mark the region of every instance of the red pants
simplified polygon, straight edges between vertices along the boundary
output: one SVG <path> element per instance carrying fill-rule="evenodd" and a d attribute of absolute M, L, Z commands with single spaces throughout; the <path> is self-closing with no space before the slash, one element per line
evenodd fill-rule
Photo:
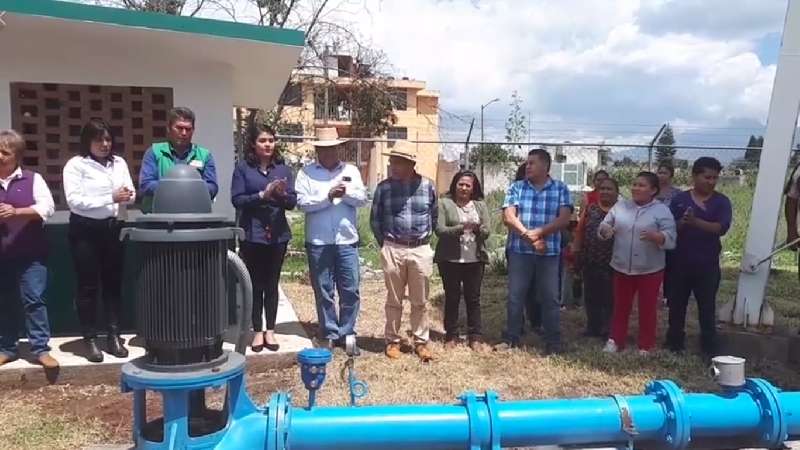
<path fill-rule="evenodd" d="M 658 292 L 663 279 L 663 270 L 655 273 L 643 275 L 628 275 L 617 272 L 614 275 L 614 303 L 611 332 L 610 338 L 614 340 L 619 350 L 625 348 L 628 332 L 628 321 L 636 294 L 638 293 L 639 332 L 638 347 L 642 350 L 650 350 L 655 346 L 657 326 Z"/>

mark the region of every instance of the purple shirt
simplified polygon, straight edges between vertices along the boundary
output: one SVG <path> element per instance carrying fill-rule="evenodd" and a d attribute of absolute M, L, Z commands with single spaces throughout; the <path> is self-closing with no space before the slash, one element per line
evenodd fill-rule
<path fill-rule="evenodd" d="M 677 266 L 688 266 L 696 268 L 718 267 L 721 248 L 721 236 L 725 234 L 730 227 L 732 219 L 732 209 L 730 201 L 724 194 L 716 192 L 707 200 L 704 209 L 695 203 L 689 191 L 684 191 L 674 195 L 670 207 L 677 224 L 690 206 L 696 217 L 705 221 L 720 224 L 722 228 L 719 234 L 706 232 L 698 228 L 686 225 L 678 228 L 677 246 L 673 253 L 673 258 Z"/>

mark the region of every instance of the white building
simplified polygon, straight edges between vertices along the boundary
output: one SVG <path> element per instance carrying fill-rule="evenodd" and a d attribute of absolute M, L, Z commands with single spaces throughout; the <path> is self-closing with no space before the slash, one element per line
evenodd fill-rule
<path fill-rule="evenodd" d="M 0 128 L 15 128 L 23 134 L 28 144 L 24 165 L 41 173 L 50 185 L 60 210 L 65 208 L 61 185 L 61 167 L 77 150 L 81 126 L 91 117 L 102 117 L 111 124 L 119 140 L 117 151 L 124 155 L 136 178 L 144 150 L 153 142 L 166 140 L 166 113 L 172 106 L 188 106 L 198 115 L 194 141 L 212 150 L 216 160 L 220 189 L 215 210 L 233 217 L 229 189 L 234 161 L 231 110 L 234 105 L 269 109 L 274 106 L 304 45 L 303 32 L 211 20 L 142 12 L 49 0 L 0 0 L 0 12 L 5 12 L 0 33 Z"/>

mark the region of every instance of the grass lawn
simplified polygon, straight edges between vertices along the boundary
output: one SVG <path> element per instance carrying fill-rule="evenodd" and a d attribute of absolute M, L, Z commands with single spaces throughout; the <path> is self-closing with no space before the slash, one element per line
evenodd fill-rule
<path fill-rule="evenodd" d="M 424 365 L 412 354 L 392 362 L 382 355 L 385 288 L 381 279 L 362 282 L 362 308 L 358 326 L 364 355 L 355 363 L 359 376 L 369 383 L 370 394 L 363 402 L 370 404 L 395 403 L 451 403 L 465 390 L 497 390 L 503 399 L 597 396 L 641 393 L 647 380 L 668 378 L 675 380 L 687 391 L 714 390 L 716 385 L 707 377 L 706 364 L 695 354 L 697 347 L 696 309 L 689 311 L 689 354 L 678 356 L 662 350 L 644 358 L 632 351 L 611 355 L 600 353 L 602 342 L 579 337 L 584 325 L 584 311 L 580 309 L 564 312 L 562 328 L 568 353 L 554 357 L 543 357 L 538 336 L 526 334 L 524 348 L 506 353 L 474 353 L 464 346 L 447 352 L 438 340 L 432 344 L 436 360 Z M 119 393 L 116 379 L 72 386 L 57 385 L 38 388 L 0 388 L 0 449 L 71 449 L 96 442 L 129 442 L 131 397 Z M 800 287 L 791 254 L 783 254 L 777 260 L 777 269 L 771 277 L 767 296 L 778 313 L 778 326 L 797 327 L 800 323 Z M 737 210 L 736 222 L 725 242 L 725 267 L 719 302 L 726 302 L 735 296 L 738 261 L 746 229 L 750 203 L 748 191 L 738 189 L 729 192 Z M 276 389 L 290 390 L 297 405 L 307 399 L 296 366 L 249 369 L 248 387 L 255 401 L 262 405 Z M 482 311 L 486 339 L 498 340 L 505 320 L 506 279 L 502 274 L 490 274 L 485 280 L 482 299 Z M 283 286 L 310 334 L 317 324 L 311 287 L 301 277 L 284 280 Z M 768 362 L 748 365 L 748 376 L 764 377 L 784 389 L 800 390 L 800 380 L 795 369 Z M 345 359 L 338 352 L 317 402 L 322 405 L 343 405 L 348 401 L 346 384 L 339 375 Z M 439 281 L 434 278 L 430 318 L 435 337 L 442 332 L 442 293 Z M 370 237 L 361 256 L 378 268 L 375 249 L 369 247 Z M 302 251 L 301 224 L 295 221 L 294 250 Z M 288 259 L 297 268 L 286 271 L 305 271 L 304 257 L 299 254 Z M 659 339 L 663 338 L 667 310 L 661 309 Z M 632 320 L 631 336 L 637 335 L 636 323 Z"/>

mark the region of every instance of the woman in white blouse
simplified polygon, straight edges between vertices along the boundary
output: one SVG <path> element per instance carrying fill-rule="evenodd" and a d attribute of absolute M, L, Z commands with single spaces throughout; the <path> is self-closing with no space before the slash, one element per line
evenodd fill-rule
<path fill-rule="evenodd" d="M 128 167 L 124 159 L 113 154 L 114 137 L 109 126 L 102 119 L 92 119 L 82 128 L 80 154 L 70 159 L 63 169 L 63 186 L 67 203 L 71 212 L 69 224 L 69 240 L 77 278 L 76 308 L 82 329 L 87 359 L 92 362 L 101 362 L 104 356 L 96 344 L 97 330 L 102 326 L 108 331 L 105 350 L 114 357 L 123 358 L 129 354 L 119 334 L 119 318 L 121 313 L 122 247 L 119 236 L 122 223 L 119 219 L 125 210 L 125 205 L 135 202 L 135 191 Z M 101 292 L 103 297 L 104 323 L 99 324 L 96 315 L 98 297 Z"/>

